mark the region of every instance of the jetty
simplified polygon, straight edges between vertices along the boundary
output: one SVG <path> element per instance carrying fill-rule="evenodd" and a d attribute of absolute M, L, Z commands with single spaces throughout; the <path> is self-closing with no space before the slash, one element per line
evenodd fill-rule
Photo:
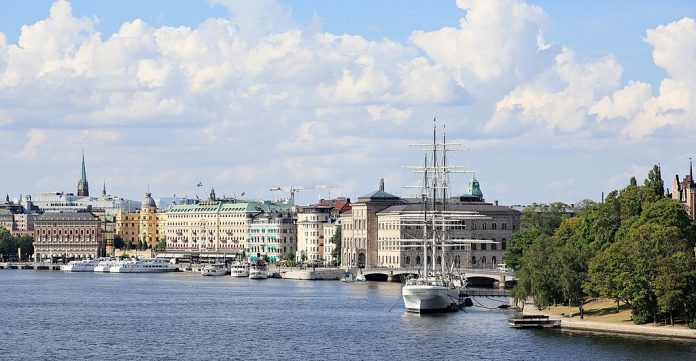
<path fill-rule="evenodd" d="M 509 319 L 508 323 L 511 328 L 561 328 L 561 320 L 555 319 L 551 319 L 546 315 L 518 315 L 514 317 Z"/>

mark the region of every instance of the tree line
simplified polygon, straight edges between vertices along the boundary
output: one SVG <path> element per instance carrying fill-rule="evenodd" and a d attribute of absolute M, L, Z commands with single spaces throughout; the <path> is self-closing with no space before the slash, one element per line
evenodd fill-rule
<path fill-rule="evenodd" d="M 615 300 L 618 309 L 620 301 L 630 306 L 634 323 L 641 324 L 667 319 L 673 324 L 676 318 L 696 328 L 696 266 L 694 254 L 696 243 L 696 227 L 683 206 L 675 200 L 666 197 L 659 167 L 654 165 L 643 185 L 639 185 L 633 177 L 624 189 L 610 192 L 601 204 L 586 200 L 573 209 L 561 203 L 544 206 L 534 205 L 523 210 L 521 217 L 521 231 L 513 235 L 510 247 L 504 255 L 505 263 L 515 270 L 518 282 L 513 291 L 514 299 L 523 300 L 533 296 L 535 305 L 540 309 L 557 304 L 566 304 L 579 309 L 580 316 L 584 315 L 583 304 L 594 298 L 605 298 Z"/>
<path fill-rule="evenodd" d="M 4 261 L 13 260 L 26 260 L 33 255 L 34 251 L 33 242 L 33 237 L 28 235 L 18 236 L 14 236 L 6 229 L 0 226 L 0 260 Z M 19 255 L 17 250 L 21 249 L 21 258 Z"/>

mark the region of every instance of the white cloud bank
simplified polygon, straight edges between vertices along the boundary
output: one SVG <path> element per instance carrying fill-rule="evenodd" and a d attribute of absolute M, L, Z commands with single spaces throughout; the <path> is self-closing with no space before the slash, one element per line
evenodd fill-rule
<path fill-rule="evenodd" d="M 608 136 L 619 142 L 636 142 L 671 127 L 693 133 L 696 113 L 696 25 L 688 17 L 647 31 L 645 40 L 653 49 L 654 62 L 669 74 L 656 91 L 640 80 L 621 81 L 622 67 L 612 55 L 596 59 L 577 59 L 571 47 L 545 43 L 543 33 L 548 30 L 549 16 L 539 7 L 517 0 L 484 1 L 458 0 L 455 5 L 463 11 L 459 24 L 432 31 L 414 31 L 409 42 L 375 41 L 348 34 L 340 35 L 302 28 L 293 22 L 290 11 L 274 1 L 214 0 L 230 10 L 230 19 L 209 19 L 194 27 L 154 27 L 139 19 L 124 23 L 114 35 L 96 32 L 97 17 L 76 18 L 68 1 L 54 1 L 47 18 L 23 27 L 16 45 L 0 33 L 0 127 L 12 151 L 0 156 L 9 161 L 32 160 L 30 172 L 37 172 L 44 153 L 74 163 L 81 146 L 113 166 L 97 168 L 108 178 L 115 171 L 128 173 L 117 185 L 132 192 L 133 184 L 146 184 L 148 172 L 169 175 L 172 167 L 187 169 L 161 186 L 173 191 L 197 183 L 199 176 L 227 182 L 229 188 L 256 187 L 258 191 L 276 183 L 346 183 L 360 188 L 344 190 L 358 194 L 368 191 L 379 176 L 413 160 L 404 159 L 402 146 L 422 135 L 433 115 L 439 115 L 453 132 L 466 130 L 466 136 L 499 151 L 539 146 L 535 133 L 550 137 L 553 143 L 583 144 L 579 139 Z M 75 128 L 107 136 L 73 137 Z"/>

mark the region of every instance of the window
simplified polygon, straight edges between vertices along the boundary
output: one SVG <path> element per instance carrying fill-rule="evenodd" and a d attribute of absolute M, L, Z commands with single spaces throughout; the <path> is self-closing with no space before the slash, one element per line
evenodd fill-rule
<path fill-rule="evenodd" d="M 471 250 L 474 251 L 477 249 L 477 244 L 473 243 L 472 245 L 471 243 Z"/>
<path fill-rule="evenodd" d="M 477 261 L 475 256 L 472 256 L 471 261 L 472 264 L 476 264 Z"/>
<path fill-rule="evenodd" d="M 482 243 L 481 246 L 481 250 L 484 251 L 487 249 L 487 245 L 484 243 Z"/>
<path fill-rule="evenodd" d="M 501 250 L 505 251 L 507 248 L 507 243 L 505 238 L 504 237 L 501 241 Z"/>

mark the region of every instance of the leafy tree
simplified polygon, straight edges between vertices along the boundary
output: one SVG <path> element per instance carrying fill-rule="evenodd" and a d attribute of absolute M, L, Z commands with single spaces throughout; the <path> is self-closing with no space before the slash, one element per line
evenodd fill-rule
<path fill-rule="evenodd" d="M 128 240 L 126 244 L 126 248 L 129 250 L 132 250 L 133 248 L 133 242 L 130 240 Z"/>
<path fill-rule="evenodd" d="M 17 245 L 21 250 L 21 254 L 23 259 L 27 259 L 28 257 L 34 253 L 33 241 L 34 241 L 33 237 L 28 235 L 23 235 L 17 239 Z"/>
<path fill-rule="evenodd" d="M 655 284 L 655 291 L 657 298 L 657 305 L 660 312 L 669 314 L 670 324 L 674 325 L 674 313 L 680 310 L 688 315 L 690 306 L 688 296 L 693 295 L 696 290 L 694 287 L 693 271 L 693 261 L 683 252 L 677 252 L 672 255 L 658 259 L 658 273 Z"/>
<path fill-rule="evenodd" d="M 635 177 L 636 176 L 632 176 L 630 179 L 629 184 L 629 186 L 637 186 L 637 181 Z"/>
<path fill-rule="evenodd" d="M 521 259 L 525 250 L 529 248 L 534 242 L 538 238 L 542 236 L 542 232 L 537 228 L 531 228 L 526 230 L 515 233 L 512 236 L 507 249 L 503 255 L 503 260 L 507 267 L 513 270 L 517 270 L 520 269 L 522 260 Z"/>
<path fill-rule="evenodd" d="M 339 265 L 341 264 L 341 255 L 342 239 L 342 235 L 341 226 L 337 226 L 337 229 L 333 236 L 330 239 L 330 243 L 334 243 L 334 248 L 331 253 L 332 258 L 333 258 L 335 263 Z"/>
<path fill-rule="evenodd" d="M 116 235 L 113 240 L 114 249 L 115 248 L 120 249 L 124 249 L 125 245 L 125 244 L 121 236 L 117 235 Z"/>
<path fill-rule="evenodd" d="M 524 208 L 520 216 L 521 231 L 533 228 L 538 228 L 543 234 L 552 235 L 555 230 L 568 215 L 566 211 L 569 207 L 565 204 L 560 202 L 556 202 L 549 205 L 537 204 L 535 203 L 530 206 Z"/>
<path fill-rule="evenodd" d="M 645 181 L 644 184 L 647 189 L 651 191 L 659 198 L 664 197 L 665 191 L 664 186 L 664 182 L 661 176 L 661 171 L 659 165 L 654 165 L 652 169 L 649 172 L 648 176 Z"/>
<path fill-rule="evenodd" d="M 158 241 L 156 246 L 156 250 L 160 251 L 164 251 L 166 248 L 166 237 L 162 236 Z"/>

